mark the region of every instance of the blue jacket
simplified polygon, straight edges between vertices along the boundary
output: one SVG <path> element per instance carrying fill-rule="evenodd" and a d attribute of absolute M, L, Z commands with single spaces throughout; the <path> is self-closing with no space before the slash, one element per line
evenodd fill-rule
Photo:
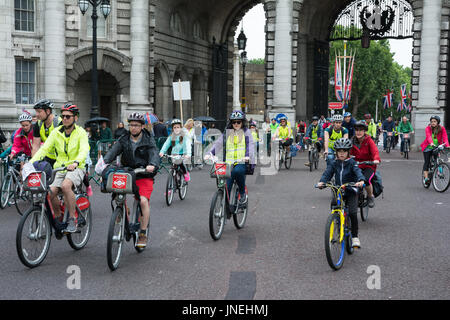
<path fill-rule="evenodd" d="M 322 141 L 324 138 L 324 131 L 321 125 L 319 124 L 318 123 L 318 128 L 317 132 L 318 138 L 322 138 Z M 306 137 L 313 138 L 311 137 L 313 128 L 314 127 L 313 124 L 310 124 L 307 129 L 305 136 Z"/>
<path fill-rule="evenodd" d="M 356 162 L 353 158 L 349 158 L 344 161 L 336 160 L 332 161 L 327 167 L 320 180 L 320 181 L 325 183 L 330 181 L 334 174 L 335 177 L 336 185 L 341 185 L 347 183 L 354 182 L 365 181 L 365 178 L 361 170 L 358 166 Z"/>
<path fill-rule="evenodd" d="M 348 123 L 344 121 L 343 120 L 342 126 L 346 128 L 348 131 L 349 135 L 349 139 L 354 136 L 355 132 L 354 131 L 354 126 L 357 120 L 352 117 Z"/>
<path fill-rule="evenodd" d="M 382 124 L 382 130 L 385 130 L 389 132 L 393 132 L 395 127 L 395 122 L 392 120 L 390 123 L 386 118 Z"/>

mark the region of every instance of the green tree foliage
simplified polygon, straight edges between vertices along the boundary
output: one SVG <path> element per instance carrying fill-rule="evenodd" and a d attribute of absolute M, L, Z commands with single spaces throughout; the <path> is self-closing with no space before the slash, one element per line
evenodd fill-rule
<path fill-rule="evenodd" d="M 349 103 L 349 110 L 355 117 L 360 119 L 365 113 L 371 113 L 375 118 L 376 102 L 378 99 L 378 116 L 383 118 L 392 112 L 394 117 L 397 118 L 407 113 L 407 111 L 397 112 L 397 107 L 401 99 L 401 94 L 400 89 L 402 84 L 407 84 L 407 94 L 410 90 L 411 86 L 411 69 L 402 67 L 393 60 L 393 53 L 391 53 L 388 40 L 371 41 L 369 49 L 365 49 L 361 47 L 361 41 L 347 41 L 347 55 L 355 54 L 355 62 L 352 85 L 351 100 Z M 335 59 L 335 55 L 344 55 L 344 41 L 332 41 L 330 49 L 330 79 L 334 79 Z M 386 93 L 388 89 L 394 92 L 393 106 L 385 111 L 383 108 L 383 97 Z M 337 101 L 334 90 L 334 86 L 330 86 L 329 97 L 329 101 Z"/>
<path fill-rule="evenodd" d="M 247 63 L 252 64 L 264 65 L 265 63 L 265 59 L 263 58 L 257 58 L 249 60 L 250 61 Z"/>

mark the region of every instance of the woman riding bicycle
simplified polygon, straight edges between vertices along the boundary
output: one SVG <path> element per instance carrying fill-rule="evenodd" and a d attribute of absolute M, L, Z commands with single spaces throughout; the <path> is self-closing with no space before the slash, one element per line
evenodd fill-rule
<path fill-rule="evenodd" d="M 357 162 L 370 161 L 375 163 L 374 165 L 360 164 L 359 167 L 365 177 L 366 185 L 366 189 L 368 196 L 368 205 L 371 209 L 375 206 L 373 193 L 373 189 L 371 181 L 375 174 L 376 170 L 376 164 L 380 163 L 381 159 L 380 158 L 378 149 L 375 143 L 371 137 L 366 132 L 368 129 L 367 123 L 363 120 L 359 121 L 354 125 L 355 135 L 352 139 L 353 146 L 350 153 L 354 158 Z"/>
<path fill-rule="evenodd" d="M 232 112 L 229 118 L 229 122 L 223 135 L 222 135 L 217 139 L 210 152 L 212 155 L 216 155 L 218 150 L 222 150 L 225 162 L 233 167 L 231 174 L 231 178 L 227 180 L 227 187 L 230 191 L 235 180 L 239 188 L 240 198 L 239 200 L 241 205 L 245 205 L 247 201 L 247 197 L 245 191 L 245 182 L 246 164 L 242 162 L 250 161 L 251 166 L 255 163 L 254 152 L 254 142 L 251 132 L 247 127 L 247 122 L 245 114 L 240 109 Z M 206 155 L 205 160 L 209 159 L 210 155 Z"/>
<path fill-rule="evenodd" d="M 446 131 L 444 127 L 440 125 L 440 117 L 436 115 L 432 115 L 430 119 L 430 124 L 425 128 L 426 137 L 421 146 L 424 155 L 423 176 L 424 182 L 427 183 L 429 182 L 428 172 L 433 149 L 441 144 L 445 144 L 446 147 L 450 147 Z"/>
<path fill-rule="evenodd" d="M 186 158 L 190 158 L 191 154 L 191 141 L 186 130 L 182 130 L 182 124 L 181 120 L 177 119 L 173 119 L 171 122 L 171 129 L 172 127 L 171 135 L 167 139 L 160 151 L 159 156 L 163 157 L 166 152 L 171 148 L 170 154 L 183 156 Z M 180 168 L 184 175 L 185 181 L 190 181 L 190 176 L 188 172 L 184 163 L 180 163 Z"/>
<path fill-rule="evenodd" d="M 356 186 L 361 188 L 364 184 L 365 178 L 355 160 L 350 157 L 350 150 L 352 147 L 352 142 L 347 138 L 341 138 L 335 141 L 334 145 L 336 152 L 336 159 L 330 162 L 322 176 L 318 185 L 319 188 L 324 187 L 326 183 L 330 181 L 333 176 L 335 177 L 336 185 L 340 186 L 346 183 L 354 182 Z M 345 203 L 348 208 L 351 221 L 352 245 L 354 247 L 360 247 L 360 241 L 358 237 L 358 221 L 357 217 L 358 203 L 358 193 L 351 188 L 347 188 L 345 191 L 344 196 Z"/>

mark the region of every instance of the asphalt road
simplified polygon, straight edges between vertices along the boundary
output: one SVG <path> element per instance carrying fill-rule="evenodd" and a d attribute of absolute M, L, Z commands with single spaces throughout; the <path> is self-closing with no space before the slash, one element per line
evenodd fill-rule
<path fill-rule="evenodd" d="M 76 252 L 70 248 L 65 238 L 57 240 L 53 237 L 47 258 L 40 266 L 31 270 L 21 264 L 16 252 L 15 238 L 19 217 L 14 207 L 0 211 L 0 299 L 177 299 L 181 300 L 200 299 L 271 299 L 275 300 L 312 299 L 450 299 L 450 263 L 450 204 L 448 192 L 441 194 L 421 186 L 422 153 L 414 153 L 408 161 L 402 159 L 396 150 L 387 155 L 383 152 L 381 170 L 385 188 L 384 199 L 377 197 L 375 208 L 370 210 L 368 222 L 360 222 L 360 237 L 362 248 L 346 258 L 342 270 L 332 271 L 326 261 L 324 246 L 324 228 L 329 211 L 330 191 L 313 189 L 324 168 L 324 160 L 320 162 L 320 170 L 311 173 L 304 165 L 306 153 L 301 153 L 296 157 L 290 170 L 282 169 L 278 175 L 260 176 L 256 174 L 247 178 L 250 211 L 245 228 L 237 230 L 230 219 L 219 242 L 211 240 L 208 229 L 208 218 L 210 202 L 215 191 L 215 181 L 209 178 L 209 169 L 193 170 L 186 200 L 181 201 L 176 196 L 171 207 L 166 206 L 164 198 L 166 175 L 157 176 L 151 203 L 150 244 L 140 255 L 126 242 L 119 269 L 111 273 L 106 262 L 106 235 L 111 213 L 109 196 L 94 188 L 95 195 L 92 201 L 93 217 L 93 232 L 89 242 L 83 250 Z M 70 265 L 80 271 L 80 289 L 69 289 L 73 274 Z"/>

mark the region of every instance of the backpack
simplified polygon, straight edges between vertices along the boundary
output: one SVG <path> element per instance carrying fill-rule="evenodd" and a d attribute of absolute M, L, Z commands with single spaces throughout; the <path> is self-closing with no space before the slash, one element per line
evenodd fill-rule
<path fill-rule="evenodd" d="M 377 170 L 372 180 L 373 192 L 375 198 L 379 196 L 379 195 L 383 193 L 383 190 L 384 188 L 382 184 L 382 180 L 381 175 L 378 170 Z"/>

